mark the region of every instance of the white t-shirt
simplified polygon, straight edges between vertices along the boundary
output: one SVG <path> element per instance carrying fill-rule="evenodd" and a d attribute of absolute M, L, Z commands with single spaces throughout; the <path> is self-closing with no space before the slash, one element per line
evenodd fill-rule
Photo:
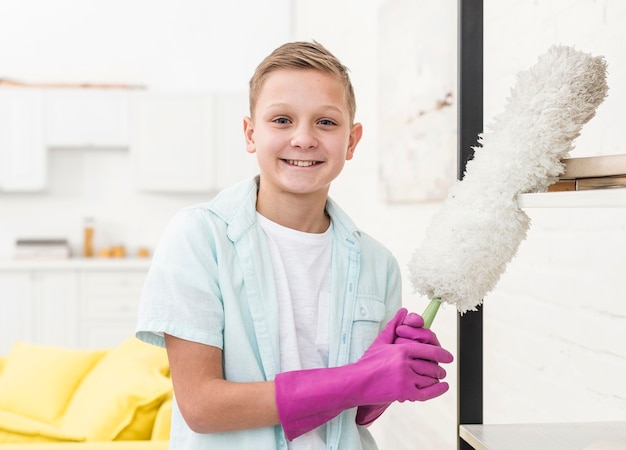
<path fill-rule="evenodd" d="M 259 222 L 266 235 L 273 266 L 279 311 L 279 339 L 281 372 L 288 371 L 324 367 L 328 367 L 328 325 L 331 261 L 333 233 L 332 223 L 328 230 L 319 234 L 303 232 L 282 226 L 257 213 Z M 325 425 L 292 441 L 289 446 L 290 450 L 302 450 L 325 449 Z"/>

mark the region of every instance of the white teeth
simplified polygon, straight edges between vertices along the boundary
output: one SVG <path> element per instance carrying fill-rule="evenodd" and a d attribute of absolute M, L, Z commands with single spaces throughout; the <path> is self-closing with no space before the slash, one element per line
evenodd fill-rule
<path fill-rule="evenodd" d="M 309 161 L 291 160 L 286 160 L 290 165 L 294 165 L 300 167 L 308 167 L 315 164 L 317 163 L 314 161 Z"/>

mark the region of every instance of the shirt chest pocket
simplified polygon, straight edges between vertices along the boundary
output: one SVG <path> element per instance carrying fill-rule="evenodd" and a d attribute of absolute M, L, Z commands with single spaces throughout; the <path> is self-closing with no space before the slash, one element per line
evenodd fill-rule
<path fill-rule="evenodd" d="M 371 344 L 381 330 L 381 323 L 385 317 L 386 311 L 384 302 L 379 298 L 371 296 L 361 296 L 357 296 L 353 317 L 351 339 L 350 360 L 354 361 L 358 359 Z"/>

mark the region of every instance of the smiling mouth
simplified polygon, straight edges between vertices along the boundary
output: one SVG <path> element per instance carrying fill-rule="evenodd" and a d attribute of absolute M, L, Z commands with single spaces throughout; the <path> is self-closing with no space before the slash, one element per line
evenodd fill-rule
<path fill-rule="evenodd" d="M 301 167 L 307 167 L 319 164 L 322 162 L 318 161 L 312 161 L 292 160 L 282 160 L 284 161 L 290 165 Z"/>

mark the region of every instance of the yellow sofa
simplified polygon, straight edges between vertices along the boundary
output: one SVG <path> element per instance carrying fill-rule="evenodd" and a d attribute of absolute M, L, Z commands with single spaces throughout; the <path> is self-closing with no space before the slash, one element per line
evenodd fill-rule
<path fill-rule="evenodd" d="M 140 342 L 134 336 L 115 348 L 102 350 L 78 350 L 20 342 L 16 342 L 8 354 L 0 359 L 0 449 L 44 450 L 65 449 L 100 450 L 111 448 L 146 449 L 167 449 L 168 445 L 172 400 L 172 387 L 166 350 Z"/>

